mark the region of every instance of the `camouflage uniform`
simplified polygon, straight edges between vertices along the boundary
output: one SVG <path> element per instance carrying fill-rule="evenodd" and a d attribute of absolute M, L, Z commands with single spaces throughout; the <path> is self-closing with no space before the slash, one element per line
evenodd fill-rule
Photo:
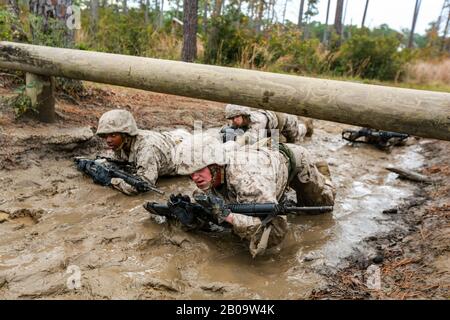
<path fill-rule="evenodd" d="M 284 137 L 287 143 L 293 143 L 297 144 L 303 141 L 303 139 L 312 128 L 307 128 L 306 124 L 298 120 L 297 116 L 288 114 L 264 110 L 261 109 L 255 110 L 242 106 L 230 104 L 226 106 L 225 113 L 227 119 L 228 119 L 241 115 L 250 117 L 250 123 L 244 135 L 236 139 L 241 144 L 252 144 L 265 137 L 271 134 L 272 130 L 278 130 L 278 133 Z"/>
<path fill-rule="evenodd" d="M 175 146 L 191 135 L 185 130 L 178 130 L 158 133 L 153 131 L 137 129 L 135 121 L 132 115 L 128 111 L 122 110 L 113 110 L 104 114 L 100 119 L 97 134 L 102 135 L 110 133 L 126 133 L 129 137 L 130 150 L 128 154 L 121 148 L 111 154 L 111 158 L 132 163 L 136 168 L 136 174 L 151 184 L 155 184 L 159 176 L 168 175 L 176 175 L 176 168 L 174 162 L 174 150 Z M 110 181 L 113 187 L 128 195 L 136 194 L 137 192 L 135 188 L 119 178 L 114 178 Z"/>
<path fill-rule="evenodd" d="M 206 143 L 202 151 L 202 158 L 195 156 L 188 161 L 184 160 L 185 154 L 190 152 L 186 146 L 190 141 L 185 141 L 177 149 L 177 169 L 179 174 L 190 174 L 212 164 L 217 164 L 223 167 L 224 177 L 224 183 L 218 188 L 212 188 L 211 192 L 221 197 L 228 203 L 245 203 L 258 202 L 265 203 L 269 202 L 276 203 L 281 199 L 289 183 L 289 159 L 279 151 L 266 148 L 256 149 L 252 148 L 242 149 L 218 160 L 209 149 L 213 148 L 216 153 L 220 146 L 215 146 L 211 143 Z M 289 145 L 297 163 L 297 174 L 290 182 L 289 186 L 293 187 L 301 204 L 316 205 L 333 205 L 335 193 L 331 181 L 327 180 L 313 165 L 309 154 L 303 147 L 295 145 Z M 286 216 L 277 216 L 266 225 L 262 225 L 261 219 L 231 212 L 233 216 L 233 231 L 242 238 L 250 242 L 250 251 L 253 257 L 264 252 L 266 248 L 278 245 L 284 238 L 287 231 L 287 223 Z M 224 150 L 225 154 L 231 150 Z"/>

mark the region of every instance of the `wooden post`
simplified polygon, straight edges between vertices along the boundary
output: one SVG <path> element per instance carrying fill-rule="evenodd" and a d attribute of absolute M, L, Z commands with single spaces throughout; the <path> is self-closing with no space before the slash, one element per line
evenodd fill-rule
<path fill-rule="evenodd" d="M 38 112 L 38 116 L 37 116 L 40 121 L 50 123 L 55 122 L 56 119 L 55 114 L 55 100 L 54 93 L 55 83 L 53 77 L 34 74 L 32 73 L 26 73 L 26 94 L 31 100 L 32 105 Z"/>

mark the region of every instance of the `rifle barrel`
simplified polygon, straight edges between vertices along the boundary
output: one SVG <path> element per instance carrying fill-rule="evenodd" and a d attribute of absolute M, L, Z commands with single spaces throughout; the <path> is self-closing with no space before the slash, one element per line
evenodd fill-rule
<path fill-rule="evenodd" d="M 333 206 L 322 206 L 306 207 L 302 207 L 288 206 L 286 207 L 285 208 L 285 212 L 294 214 L 299 213 L 304 213 L 317 214 L 329 212 L 333 211 Z"/>

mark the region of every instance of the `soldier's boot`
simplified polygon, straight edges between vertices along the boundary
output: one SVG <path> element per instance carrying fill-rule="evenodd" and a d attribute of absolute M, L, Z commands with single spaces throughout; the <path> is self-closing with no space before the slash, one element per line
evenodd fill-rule
<path fill-rule="evenodd" d="M 307 130 L 305 136 L 307 137 L 311 137 L 314 131 L 313 120 L 310 118 L 303 118 L 303 120 Z"/>
<path fill-rule="evenodd" d="M 331 180 L 331 173 L 327 162 L 325 161 L 319 161 L 315 163 L 315 165 L 319 172 L 326 177 Z"/>

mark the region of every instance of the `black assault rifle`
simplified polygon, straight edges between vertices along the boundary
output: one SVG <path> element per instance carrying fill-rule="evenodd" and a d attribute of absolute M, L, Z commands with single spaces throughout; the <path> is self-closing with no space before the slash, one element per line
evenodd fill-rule
<path fill-rule="evenodd" d="M 161 204 L 154 202 L 148 202 L 143 206 L 150 213 L 171 218 L 177 218 L 183 224 L 187 226 L 191 226 L 195 223 L 197 219 L 203 222 L 208 221 L 212 222 L 216 224 L 221 224 L 230 212 L 263 218 L 263 224 L 267 223 L 274 217 L 278 215 L 284 215 L 289 213 L 297 215 L 302 214 L 318 214 L 332 211 L 334 207 L 330 206 L 300 207 L 273 203 L 245 203 L 225 204 L 222 198 L 212 195 L 198 195 L 194 197 L 196 202 L 191 202 L 189 196 L 179 194 L 177 195 L 172 194 L 167 204 Z"/>
<path fill-rule="evenodd" d="M 94 160 L 81 157 L 77 157 L 73 160 L 76 163 L 77 169 L 83 172 L 92 178 L 95 183 L 105 186 L 111 186 L 111 178 L 120 178 L 133 187 L 140 193 L 151 191 L 161 194 L 165 193 L 153 186 L 139 177 L 129 172 L 133 169 L 128 163 L 107 158 L 98 157 Z"/>
<path fill-rule="evenodd" d="M 222 136 L 223 143 L 225 143 L 229 141 L 235 141 L 237 136 L 243 135 L 245 133 L 244 129 L 233 127 L 235 126 L 225 126 L 221 129 L 220 133 Z"/>
<path fill-rule="evenodd" d="M 347 129 L 342 131 L 342 137 L 343 139 L 353 143 L 363 143 L 372 144 L 381 149 L 385 149 L 400 143 L 409 137 L 409 135 L 401 133 L 386 131 L 376 130 L 368 128 L 363 128 L 359 130 L 353 130 Z M 362 136 L 365 139 L 359 140 Z"/>

